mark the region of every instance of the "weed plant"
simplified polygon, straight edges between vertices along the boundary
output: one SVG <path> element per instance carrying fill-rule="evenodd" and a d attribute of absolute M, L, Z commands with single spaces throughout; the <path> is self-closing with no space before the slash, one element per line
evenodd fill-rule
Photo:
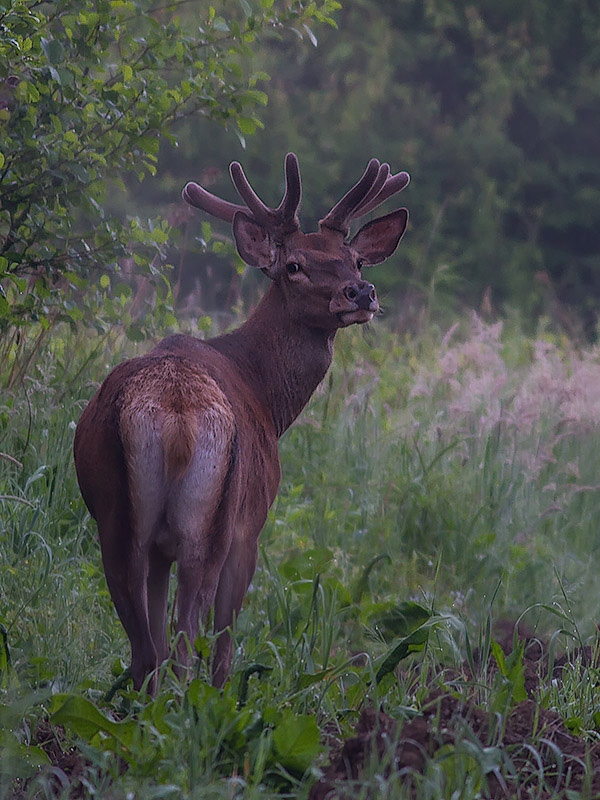
<path fill-rule="evenodd" d="M 570 733 L 593 748 L 600 735 L 598 680 L 594 645 L 600 598 L 600 481 L 600 352 L 542 332 L 536 341 L 523 336 L 516 325 L 486 324 L 475 315 L 444 334 L 431 327 L 417 337 L 399 336 L 381 326 L 339 335 L 334 366 L 307 409 L 281 442 L 283 482 L 261 538 L 261 560 L 234 631 L 235 651 L 231 679 L 222 692 L 207 684 L 212 636 L 207 632 L 191 645 L 203 656 L 187 682 L 179 683 L 165 664 L 156 700 L 133 692 L 124 677 L 129 647 L 109 597 L 102 570 L 96 532 L 78 492 L 71 454 L 74 427 L 81 411 L 112 364 L 132 354 L 120 340 L 99 341 L 66 332 L 46 345 L 20 385 L 2 392 L 0 410 L 0 797 L 13 797 L 283 797 L 306 798 L 370 708 L 399 723 L 396 733 L 375 734 L 359 774 L 336 779 L 340 798 L 479 798 L 505 787 L 509 797 L 521 775 L 523 797 L 593 797 L 591 761 L 579 775 L 541 726 L 526 739 L 530 760 L 505 735 L 515 708 L 532 701 L 539 713 L 556 712 Z M 396 742 L 403 724 L 425 719 L 434 692 L 468 704 L 493 720 L 479 734 L 466 714 L 458 735 L 425 754 L 419 768 L 398 768 Z M 535 685 L 526 691 L 527 652 L 517 640 L 504 651 L 495 640 L 504 619 L 510 635 L 518 619 L 544 645 L 547 667 L 538 662 Z M 569 648 L 577 653 L 558 678 L 552 667 Z M 432 716 L 429 730 L 443 739 L 443 719 Z M 108 693 L 119 677 L 123 686 Z"/>

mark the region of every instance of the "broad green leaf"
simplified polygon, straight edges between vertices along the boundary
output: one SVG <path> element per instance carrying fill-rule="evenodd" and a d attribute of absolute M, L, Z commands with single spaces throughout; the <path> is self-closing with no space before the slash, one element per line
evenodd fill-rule
<path fill-rule="evenodd" d="M 226 21 L 221 17 L 216 17 L 213 21 L 213 26 L 215 30 L 222 32 L 229 33 L 230 28 Z"/>
<path fill-rule="evenodd" d="M 320 742 L 320 732 L 314 717 L 295 714 L 288 710 L 285 714 L 283 719 L 275 728 L 273 732 L 273 741 L 279 762 L 287 769 L 297 774 L 303 774 L 312 764 L 322 750 Z"/>
<path fill-rule="evenodd" d="M 323 571 L 324 567 L 333 560 L 334 556 L 332 551 L 324 547 L 320 547 L 294 553 L 280 565 L 279 570 L 282 576 L 291 581 L 302 579 L 312 579 L 319 573 Z"/>
<path fill-rule="evenodd" d="M 262 676 L 263 674 L 267 674 L 273 671 L 273 667 L 259 663 L 253 663 L 248 666 L 241 675 L 240 682 L 240 686 L 238 694 L 238 705 L 242 706 L 246 703 L 249 679 L 254 675 Z"/>
<path fill-rule="evenodd" d="M 100 732 L 112 737 L 120 746 L 127 747 L 131 742 L 137 725 L 134 721 L 117 722 L 109 719 L 90 701 L 83 697 L 75 695 L 53 698 L 53 708 L 62 700 L 62 703 L 50 718 L 53 723 L 65 726 L 84 739 L 89 742 Z"/>
<path fill-rule="evenodd" d="M 41 38 L 41 47 L 50 65 L 55 65 L 61 63 L 64 59 L 65 54 L 62 43 L 56 39 L 49 39 Z"/>
<path fill-rule="evenodd" d="M 427 609 L 419 604 L 414 602 L 402 602 L 389 610 L 374 622 L 377 628 L 394 637 L 405 637 L 422 626 L 426 622 L 431 618 L 431 612 Z"/>
<path fill-rule="evenodd" d="M 0 734 L 0 775 L 14 779 L 23 779 L 35 775 L 41 768 L 50 764 L 50 760 L 41 747 L 23 744 L 9 731 L 3 730 Z"/>
<path fill-rule="evenodd" d="M 238 127 L 240 131 L 244 134 L 249 135 L 253 134 L 256 130 L 256 123 L 253 119 L 246 117 L 238 117 L 237 122 Z"/>

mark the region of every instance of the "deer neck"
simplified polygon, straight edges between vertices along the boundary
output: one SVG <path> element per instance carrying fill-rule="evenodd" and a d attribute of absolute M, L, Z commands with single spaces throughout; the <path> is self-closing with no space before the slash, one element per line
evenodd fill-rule
<path fill-rule="evenodd" d="M 254 312 L 242 326 L 229 334 L 210 340 L 210 344 L 229 358 L 234 361 L 259 400 L 272 416 L 278 438 L 283 434 L 300 413 L 325 375 L 332 361 L 335 331 L 320 330 L 293 321 L 287 312 L 281 292 L 276 284 L 272 284 Z"/>

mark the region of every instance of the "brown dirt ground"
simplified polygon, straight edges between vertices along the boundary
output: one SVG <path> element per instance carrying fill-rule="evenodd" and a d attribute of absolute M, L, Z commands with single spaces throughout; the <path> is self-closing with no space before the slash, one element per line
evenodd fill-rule
<path fill-rule="evenodd" d="M 586 788 L 591 798 L 600 798 L 600 743 L 592 744 L 570 733 L 558 713 L 543 708 L 531 698 L 548 670 L 547 647 L 527 631 L 519 630 L 526 646 L 523 661 L 526 688 L 529 698 L 514 707 L 501 733 L 493 729 L 496 718 L 470 701 L 438 689 L 429 695 L 419 716 L 403 723 L 374 708 L 363 709 L 354 736 L 344 741 L 326 768 L 322 779 L 312 787 L 308 800 L 333 800 L 347 796 L 347 780 L 359 781 L 365 767 L 373 757 L 381 761 L 388 776 L 392 770 L 406 774 L 406 784 L 412 786 L 410 776 L 424 771 L 428 760 L 439 748 L 458 743 L 463 737 L 466 724 L 483 746 L 501 743 L 503 750 L 509 754 L 516 771 L 516 777 L 510 782 L 492 772 L 487 775 L 487 796 L 491 800 L 534 797 L 538 800 L 561 797 L 566 788 L 577 791 Z M 577 654 L 586 663 L 591 663 L 595 656 L 592 648 L 587 647 L 577 653 L 561 657 L 554 662 L 553 678 L 560 679 L 563 668 Z M 507 654 L 512 650 L 513 627 L 506 625 L 496 631 L 495 637 Z M 529 743 L 543 760 L 544 782 L 540 783 L 539 763 Z M 562 753 L 562 768 L 557 770 L 556 749 Z M 471 677 L 468 665 L 463 666 L 464 677 Z"/>

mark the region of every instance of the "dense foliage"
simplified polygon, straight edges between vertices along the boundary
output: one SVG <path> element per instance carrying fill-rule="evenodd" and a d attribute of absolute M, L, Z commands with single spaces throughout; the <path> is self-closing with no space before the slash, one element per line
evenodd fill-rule
<path fill-rule="evenodd" d="M 338 4 L 329 0 L 313 4 L 304 0 L 231 3 L 217 11 L 207 3 L 195 3 L 182 23 L 178 13 L 189 5 L 180 1 L 156 6 L 149 0 L 58 0 L 49 4 L 30 0 L 4 0 L 0 5 L 0 331 L 39 320 L 46 329 L 60 319 L 76 323 L 83 319 L 102 328 L 102 321 L 125 323 L 132 338 L 140 336 L 140 327 L 132 324 L 126 301 L 132 290 L 121 281 L 120 268 L 127 266 L 129 273 L 157 276 L 159 321 L 175 323 L 164 303 L 171 291 L 167 280 L 158 280 L 165 270 L 164 246 L 178 217 L 141 219 L 137 212 L 111 215 L 106 196 L 125 192 L 125 177 L 155 175 L 161 138 L 175 140 L 170 131 L 175 120 L 194 116 L 233 127 L 242 135 L 256 130 L 256 106 L 266 103 L 266 95 L 257 88 L 257 81 L 267 76 L 252 71 L 253 48 L 258 37 L 273 32 L 280 36 L 288 29 L 312 36 L 309 25 L 325 20 Z M 104 296 L 114 277 L 111 294 Z"/>

